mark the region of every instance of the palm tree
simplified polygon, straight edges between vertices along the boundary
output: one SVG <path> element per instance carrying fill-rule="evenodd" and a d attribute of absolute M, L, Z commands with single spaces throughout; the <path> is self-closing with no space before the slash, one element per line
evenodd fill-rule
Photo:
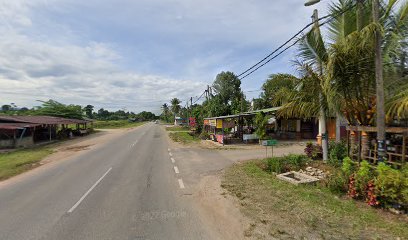
<path fill-rule="evenodd" d="M 171 101 L 171 111 L 173 112 L 174 116 L 178 114 L 179 114 L 181 107 L 180 105 L 181 101 L 177 98 L 173 98 Z"/>
<path fill-rule="evenodd" d="M 165 121 L 167 122 L 170 120 L 168 119 L 169 113 L 169 107 L 167 103 L 164 103 L 161 108 L 162 108 L 162 115 Z"/>

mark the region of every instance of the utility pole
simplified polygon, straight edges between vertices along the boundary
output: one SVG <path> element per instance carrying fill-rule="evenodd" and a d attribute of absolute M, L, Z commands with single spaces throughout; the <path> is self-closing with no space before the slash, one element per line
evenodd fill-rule
<path fill-rule="evenodd" d="M 357 30 L 360 31 L 362 30 L 363 26 L 363 6 L 364 8 L 363 1 L 365 0 L 357 0 L 357 17 L 356 15 L 357 21 Z"/>
<path fill-rule="evenodd" d="M 382 50 L 381 48 L 382 38 L 380 30 L 377 28 L 375 36 L 375 65 L 376 87 L 376 105 L 377 109 L 376 118 L 377 131 L 378 153 L 378 161 L 380 162 L 385 160 L 385 140 L 386 136 L 385 129 L 385 107 L 383 79 Z M 373 20 L 375 24 L 379 25 L 379 0 L 373 0 Z"/>
<path fill-rule="evenodd" d="M 320 108 L 319 125 L 321 137 L 322 149 L 323 161 L 327 161 L 328 159 L 328 136 L 326 122 L 326 112 L 323 105 L 324 101 L 322 92 L 319 94 Z M 315 9 L 312 17 L 314 25 L 314 30 L 317 35 L 320 31 L 319 27 L 318 16 L 318 11 L 319 10 Z M 323 69 L 322 62 L 320 61 L 318 62 L 319 68 L 319 73 L 322 78 L 323 75 Z"/>

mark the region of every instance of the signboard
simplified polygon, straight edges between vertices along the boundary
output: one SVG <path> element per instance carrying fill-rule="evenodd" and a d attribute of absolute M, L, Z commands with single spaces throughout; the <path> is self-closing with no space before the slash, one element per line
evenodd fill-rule
<path fill-rule="evenodd" d="M 273 139 L 274 140 L 262 140 L 262 146 L 275 146 L 277 144 L 277 140 Z"/>
<path fill-rule="evenodd" d="M 204 120 L 204 125 L 207 126 L 205 125 L 210 125 L 209 120 L 207 119 Z"/>
<path fill-rule="evenodd" d="M 216 120 L 214 119 L 210 119 L 209 121 L 209 125 L 215 127 L 216 125 Z"/>
<path fill-rule="evenodd" d="M 194 117 L 190 117 L 189 119 L 189 123 L 190 127 L 195 127 L 196 125 L 196 118 Z"/>
<path fill-rule="evenodd" d="M 223 123 L 222 119 L 217 119 L 216 122 L 216 128 L 220 128 L 219 129 L 223 128 Z"/>

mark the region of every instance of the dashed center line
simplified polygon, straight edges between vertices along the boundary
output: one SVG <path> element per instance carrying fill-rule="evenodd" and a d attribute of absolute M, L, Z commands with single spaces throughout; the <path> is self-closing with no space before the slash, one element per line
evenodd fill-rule
<path fill-rule="evenodd" d="M 186 188 L 185 187 L 182 179 L 178 179 L 179 187 L 182 189 Z"/>
<path fill-rule="evenodd" d="M 172 149 L 168 148 L 168 152 L 172 151 L 170 150 Z"/>
<path fill-rule="evenodd" d="M 179 174 L 180 173 L 178 167 L 176 166 L 174 166 L 174 170 L 176 174 Z"/>
<path fill-rule="evenodd" d="M 172 163 L 175 163 L 175 159 L 173 158 L 171 158 Z"/>
<path fill-rule="evenodd" d="M 172 157 L 173 156 L 171 152 L 169 152 L 169 156 Z"/>

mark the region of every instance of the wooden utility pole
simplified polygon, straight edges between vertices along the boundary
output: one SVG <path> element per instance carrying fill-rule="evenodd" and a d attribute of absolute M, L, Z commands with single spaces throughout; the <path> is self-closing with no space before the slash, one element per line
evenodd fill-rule
<path fill-rule="evenodd" d="M 376 105 L 377 109 L 376 116 L 377 136 L 378 146 L 378 161 L 380 162 L 385 160 L 385 140 L 386 136 L 385 129 L 385 106 L 384 94 L 383 71 L 381 45 L 382 41 L 382 37 L 381 32 L 377 28 L 375 36 L 375 65 L 376 87 Z M 379 26 L 379 0 L 373 0 L 373 22 Z"/>

